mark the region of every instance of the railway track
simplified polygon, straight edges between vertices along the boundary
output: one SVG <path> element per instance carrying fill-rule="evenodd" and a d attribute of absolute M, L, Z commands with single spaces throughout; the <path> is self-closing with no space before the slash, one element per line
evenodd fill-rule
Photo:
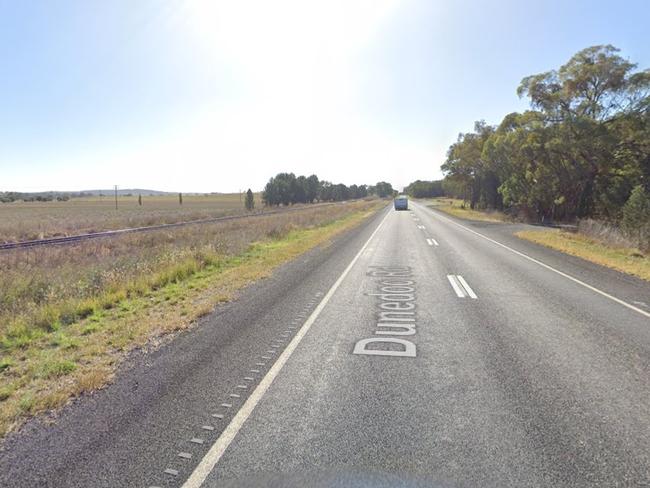
<path fill-rule="evenodd" d="M 0 251 L 31 248 L 44 246 L 73 244 L 83 241 L 102 238 L 114 237 L 126 234 L 144 232 L 156 231 L 187 226 L 213 223 L 243 219 L 252 219 L 271 215 L 305 210 L 345 203 L 346 202 L 332 202 L 330 203 L 323 203 L 306 206 L 248 214 L 226 216 L 188 221 L 114 230 L 74 235 L 75 236 L 55 237 L 34 240 L 4 243 L 0 243 Z"/>

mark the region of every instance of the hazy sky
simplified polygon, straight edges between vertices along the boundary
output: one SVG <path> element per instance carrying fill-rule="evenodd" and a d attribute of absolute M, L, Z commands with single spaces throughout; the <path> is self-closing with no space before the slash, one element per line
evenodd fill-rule
<path fill-rule="evenodd" d="M 122 0 L 36 1 L 0 0 L 0 190 L 74 190 L 120 186 L 182 191 L 237 191 L 244 188 L 260 189 L 269 177 L 283 170 L 349 184 L 388 180 L 398 188 L 415 179 L 438 179 L 448 146 L 478 118 L 495 124 L 508 112 L 525 109 L 526 102 L 518 99 L 514 90 L 523 76 L 558 67 L 580 48 L 610 42 L 623 50 L 622 54 L 646 69 L 650 66 L 650 1 L 512 0 L 329 0 L 315 3 L 307 0 L 214 1 L 204 0 Z"/>

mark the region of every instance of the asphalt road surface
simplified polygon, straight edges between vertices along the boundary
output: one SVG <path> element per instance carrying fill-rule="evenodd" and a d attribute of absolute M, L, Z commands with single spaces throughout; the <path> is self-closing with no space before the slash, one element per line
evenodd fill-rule
<path fill-rule="evenodd" d="M 511 231 L 522 226 L 459 221 L 412 202 L 410 211 L 384 210 L 363 226 L 279 269 L 272 277 L 248 288 L 237 301 L 218 308 L 216 312 L 154 353 L 134 355 L 109 388 L 72 404 L 53 423 L 33 421 L 6 442 L 0 456 L 0 486 L 76 487 L 369 486 L 515 487 L 536 486 L 650 486 L 650 286 L 642 281 L 515 238 Z"/>

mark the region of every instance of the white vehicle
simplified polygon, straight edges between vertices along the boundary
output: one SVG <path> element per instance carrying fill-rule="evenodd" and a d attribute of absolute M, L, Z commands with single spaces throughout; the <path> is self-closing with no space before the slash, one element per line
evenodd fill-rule
<path fill-rule="evenodd" d="M 394 206 L 395 210 L 408 210 L 408 197 L 405 195 L 398 195 L 394 200 Z"/>

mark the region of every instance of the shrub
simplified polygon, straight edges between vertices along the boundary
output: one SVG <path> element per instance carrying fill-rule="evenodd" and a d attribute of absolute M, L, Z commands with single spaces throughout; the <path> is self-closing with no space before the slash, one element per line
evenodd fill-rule
<path fill-rule="evenodd" d="M 623 213 L 622 226 L 626 233 L 639 241 L 640 246 L 646 249 L 650 248 L 650 197 L 641 185 L 637 185 L 633 190 L 628 200 L 623 208 Z"/>

